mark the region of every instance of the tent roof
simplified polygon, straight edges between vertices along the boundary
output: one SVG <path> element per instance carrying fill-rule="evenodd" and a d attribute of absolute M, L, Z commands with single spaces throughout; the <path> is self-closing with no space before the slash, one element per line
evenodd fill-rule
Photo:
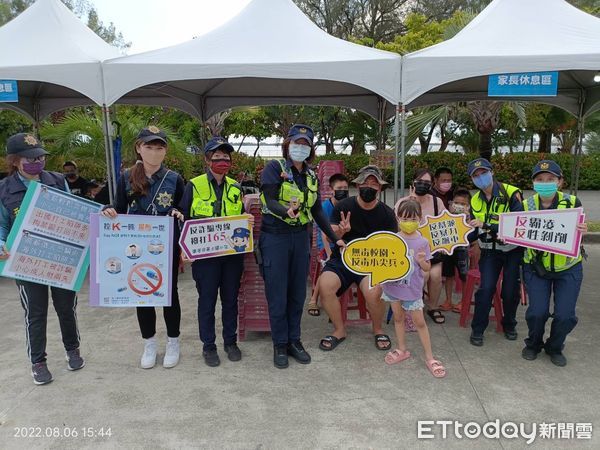
<path fill-rule="evenodd" d="M 152 91 L 171 96 L 185 102 L 202 117 L 206 118 L 217 112 L 234 106 L 276 104 L 327 104 L 353 107 L 377 116 L 380 96 L 388 103 L 387 115 L 391 115 L 400 98 L 399 86 L 401 59 L 399 55 L 355 44 L 330 36 L 315 25 L 289 0 L 253 0 L 241 13 L 219 28 L 195 39 L 175 46 L 107 61 L 104 66 L 107 83 L 107 104 L 112 104 L 127 94 L 128 99 L 121 99 L 129 104 L 129 97 L 136 97 L 138 102 L 152 103 Z M 149 96 L 137 95 L 135 90 L 143 87 Z"/>
<path fill-rule="evenodd" d="M 536 98 L 536 100 L 559 106 L 578 115 L 580 95 L 585 94 L 584 113 L 588 113 L 597 108 L 600 97 L 600 84 L 594 82 L 593 77 L 600 69 L 600 19 L 586 13 L 561 0 L 495 0 L 452 39 L 405 56 L 402 69 L 402 102 L 410 107 L 461 100 L 487 100 L 487 75 L 493 74 L 541 71 L 559 71 L 559 97 Z"/>
<path fill-rule="evenodd" d="M 19 81 L 19 103 L 2 104 L 2 106 L 22 112 L 32 117 L 36 115 L 42 117 L 54 111 L 71 106 L 103 102 L 102 73 L 100 61 L 119 56 L 120 52 L 105 42 L 91 30 L 59 0 L 39 0 L 20 15 L 0 28 L 0 79 L 15 79 Z"/>

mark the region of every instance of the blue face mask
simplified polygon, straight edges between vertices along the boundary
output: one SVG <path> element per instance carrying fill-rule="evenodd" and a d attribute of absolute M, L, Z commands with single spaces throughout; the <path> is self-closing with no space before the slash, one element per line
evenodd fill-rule
<path fill-rule="evenodd" d="M 493 181 L 493 177 L 491 172 L 490 171 L 486 171 L 486 172 L 480 175 L 473 178 L 473 182 L 477 188 L 483 190 L 487 188 L 491 185 Z"/>
<path fill-rule="evenodd" d="M 311 152 L 311 146 L 306 145 L 291 143 L 289 146 L 289 155 L 292 160 L 296 162 L 303 162 L 310 156 Z"/>
<path fill-rule="evenodd" d="M 541 198 L 542 197 L 547 198 L 554 197 L 558 190 L 558 184 L 555 182 L 533 182 L 535 192 L 539 194 Z"/>

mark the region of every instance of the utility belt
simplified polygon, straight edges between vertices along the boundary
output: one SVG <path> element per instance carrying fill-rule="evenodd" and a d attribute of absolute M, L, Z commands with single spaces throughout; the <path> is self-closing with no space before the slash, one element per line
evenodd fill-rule
<path fill-rule="evenodd" d="M 274 234 L 287 234 L 305 232 L 308 228 L 307 224 L 303 225 L 293 226 L 288 225 L 284 227 L 275 227 L 263 224 L 261 226 L 261 232 L 264 232 Z"/>
<path fill-rule="evenodd" d="M 578 263 L 566 270 L 557 272 L 548 271 L 541 260 L 541 258 L 537 258 L 527 264 L 531 267 L 538 277 L 545 279 L 553 280 L 562 278 L 564 273 L 575 267 L 579 264 L 581 264 L 581 262 Z"/>
<path fill-rule="evenodd" d="M 496 237 L 488 233 L 482 233 L 478 235 L 479 246 L 481 249 L 490 250 L 495 250 L 504 252 L 508 252 L 513 250 L 518 247 L 513 244 L 505 244 L 499 242 Z"/>

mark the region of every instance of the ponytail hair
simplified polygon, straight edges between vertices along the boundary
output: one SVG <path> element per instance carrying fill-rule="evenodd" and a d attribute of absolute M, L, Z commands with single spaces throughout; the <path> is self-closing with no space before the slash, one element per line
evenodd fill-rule
<path fill-rule="evenodd" d="M 139 138 L 135 143 L 136 155 L 137 159 L 135 164 L 130 168 L 129 173 L 129 181 L 134 195 L 139 196 L 143 196 L 148 194 L 150 186 L 145 172 L 141 155 L 137 153 L 137 149 L 144 142 Z"/>

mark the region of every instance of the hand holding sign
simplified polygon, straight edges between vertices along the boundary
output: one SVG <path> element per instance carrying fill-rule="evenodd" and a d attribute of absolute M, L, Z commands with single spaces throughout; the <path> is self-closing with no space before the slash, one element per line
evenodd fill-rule
<path fill-rule="evenodd" d="M 371 289 L 381 283 L 388 281 L 397 281 L 402 279 L 410 273 L 411 263 L 408 253 L 408 247 L 401 237 L 391 232 L 384 231 L 373 233 L 366 238 L 357 239 L 350 242 L 347 246 L 342 255 L 343 262 L 347 269 L 358 275 L 369 275 Z"/>

